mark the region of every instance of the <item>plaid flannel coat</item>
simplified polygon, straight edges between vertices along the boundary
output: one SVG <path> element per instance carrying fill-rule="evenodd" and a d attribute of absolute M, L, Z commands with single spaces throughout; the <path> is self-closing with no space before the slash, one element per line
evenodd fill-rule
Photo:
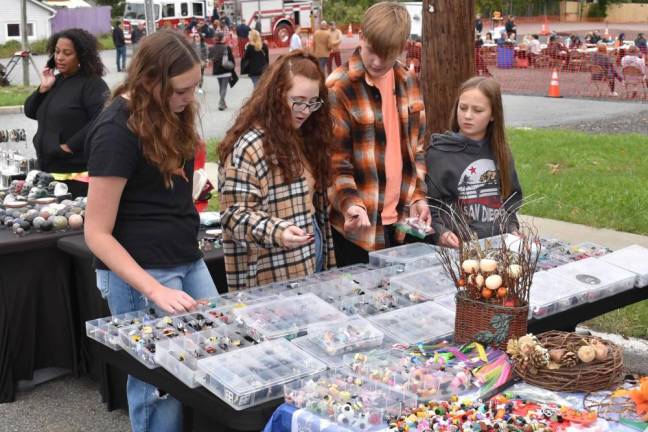
<path fill-rule="evenodd" d="M 366 208 L 371 227 L 361 235 L 354 233 L 344 234 L 346 238 L 366 250 L 370 251 L 384 248 L 384 231 L 380 217 L 383 207 L 386 181 L 385 162 L 386 138 L 382 112 L 382 104 L 379 90 L 367 82 L 366 72 L 357 49 L 347 63 L 332 73 L 327 80 L 334 121 L 334 134 L 337 146 L 333 157 L 334 175 L 333 186 L 329 193 L 332 205 L 331 225 L 343 234 L 344 214 L 350 206 L 357 205 Z M 400 198 L 397 207 L 399 220 L 409 214 L 409 206 L 415 202 L 426 198 L 425 176 L 426 172 L 424 147 L 425 121 L 424 105 L 417 78 L 398 62 L 394 68 L 397 105 L 399 115 L 403 168 Z"/>
<path fill-rule="evenodd" d="M 273 282 L 303 277 L 315 273 L 315 243 L 292 249 L 285 249 L 282 244 L 282 235 L 287 227 L 294 225 L 309 233 L 313 233 L 313 219 L 306 203 L 307 194 L 311 193 L 304 177 L 290 184 L 285 182 L 280 170 L 271 168 L 272 163 L 265 157 L 263 149 L 263 131 L 251 127 L 236 143 L 232 154 L 219 169 L 219 183 L 225 264 L 229 291 L 235 291 Z M 313 196 L 313 205 L 316 210 L 315 217 L 321 229 L 325 246 L 325 269 L 335 266 L 332 236 L 327 213 L 328 199 L 325 193 L 315 192 Z"/>

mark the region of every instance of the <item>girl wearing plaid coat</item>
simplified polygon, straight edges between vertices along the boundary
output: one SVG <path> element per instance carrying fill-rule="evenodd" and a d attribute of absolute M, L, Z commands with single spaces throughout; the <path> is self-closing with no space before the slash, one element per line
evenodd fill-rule
<path fill-rule="evenodd" d="M 229 291 L 234 291 L 274 282 L 302 277 L 334 266 L 335 262 L 331 232 L 327 214 L 328 202 L 326 191 L 331 179 L 331 159 L 332 125 L 327 89 L 316 59 L 300 50 L 296 50 L 277 60 L 263 75 L 256 90 L 246 103 L 236 121 L 219 147 L 220 163 L 219 178 L 225 261 Z"/>

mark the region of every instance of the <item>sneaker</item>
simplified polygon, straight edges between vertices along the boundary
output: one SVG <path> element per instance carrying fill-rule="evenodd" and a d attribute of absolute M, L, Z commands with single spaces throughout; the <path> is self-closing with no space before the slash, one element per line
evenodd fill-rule
<path fill-rule="evenodd" d="M 610 92 L 610 96 L 617 97 L 619 96 L 617 92 L 613 91 L 615 92 Z"/>

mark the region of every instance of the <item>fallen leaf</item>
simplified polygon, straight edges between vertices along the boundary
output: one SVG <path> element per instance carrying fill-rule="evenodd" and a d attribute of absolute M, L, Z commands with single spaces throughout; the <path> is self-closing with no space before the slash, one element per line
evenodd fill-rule
<path fill-rule="evenodd" d="M 548 163 L 547 166 L 549 167 L 550 173 L 550 174 L 554 175 L 559 173 L 561 167 L 560 164 L 554 164 Z"/>

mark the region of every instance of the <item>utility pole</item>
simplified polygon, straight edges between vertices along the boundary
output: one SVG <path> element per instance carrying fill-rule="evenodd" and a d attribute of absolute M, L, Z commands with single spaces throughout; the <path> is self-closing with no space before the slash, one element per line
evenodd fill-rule
<path fill-rule="evenodd" d="M 426 139 L 433 133 L 439 133 L 447 131 L 451 112 L 458 88 L 462 82 L 474 75 L 474 57 L 475 35 L 474 27 L 475 11 L 475 0 L 424 0 L 422 17 L 423 27 L 422 33 L 423 44 L 421 82 L 426 110 Z"/>
<path fill-rule="evenodd" d="M 21 0 L 21 20 L 20 29 L 22 48 L 23 53 L 29 50 L 28 39 L 27 16 L 27 0 Z M 26 87 L 30 85 L 29 72 L 29 56 L 23 54 L 22 58 L 23 74 L 23 86 Z"/>
<path fill-rule="evenodd" d="M 155 18 L 154 11 L 153 0 L 144 0 L 145 11 L 146 29 L 146 34 L 149 35 L 153 34 L 155 31 Z"/>

